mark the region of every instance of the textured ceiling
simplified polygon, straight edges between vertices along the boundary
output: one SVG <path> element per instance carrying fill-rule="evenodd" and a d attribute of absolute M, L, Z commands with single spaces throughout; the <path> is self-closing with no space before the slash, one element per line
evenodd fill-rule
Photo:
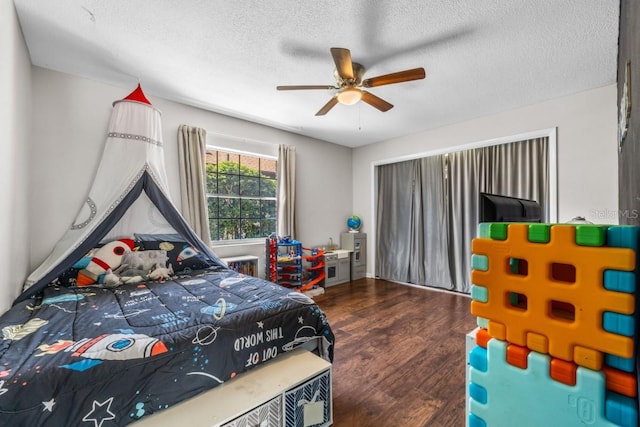
<path fill-rule="evenodd" d="M 356 147 L 611 84 L 616 82 L 619 0 L 386 0 L 382 1 L 220 0 L 14 0 L 33 65 L 131 88 L 140 80 L 148 97 L 157 96 L 347 146 Z M 427 79 L 369 89 L 395 106 L 385 114 L 362 102 L 352 106 L 338 105 L 323 118 L 314 115 L 334 94 L 328 90 L 276 92 L 276 85 L 335 85 L 330 47 L 350 48 L 353 60 L 366 66 L 365 78 L 417 67 L 425 67 Z"/>

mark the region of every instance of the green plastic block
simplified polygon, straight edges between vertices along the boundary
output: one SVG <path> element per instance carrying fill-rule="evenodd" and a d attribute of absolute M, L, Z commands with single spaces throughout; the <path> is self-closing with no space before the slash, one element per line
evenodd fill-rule
<path fill-rule="evenodd" d="M 529 224 L 528 237 L 529 242 L 536 243 L 548 243 L 550 239 L 550 230 L 551 226 L 548 224 Z"/>
<path fill-rule="evenodd" d="M 520 273 L 519 268 L 519 261 L 521 260 L 514 258 L 510 258 L 509 261 L 509 268 L 511 273 L 514 274 L 518 274 Z"/>
<path fill-rule="evenodd" d="M 506 240 L 508 233 L 508 223 L 489 223 L 489 238 L 496 240 Z"/>
<path fill-rule="evenodd" d="M 509 304 L 512 306 L 518 306 L 519 300 L 518 294 L 513 292 L 509 292 Z"/>
<path fill-rule="evenodd" d="M 484 271 L 488 271 L 489 267 L 489 261 L 487 256 L 485 255 L 472 254 L 471 261 L 472 269 L 477 270 Z"/>
<path fill-rule="evenodd" d="M 604 246 L 606 239 L 606 234 L 609 227 L 608 225 L 576 225 L 576 244 L 583 246 Z"/>

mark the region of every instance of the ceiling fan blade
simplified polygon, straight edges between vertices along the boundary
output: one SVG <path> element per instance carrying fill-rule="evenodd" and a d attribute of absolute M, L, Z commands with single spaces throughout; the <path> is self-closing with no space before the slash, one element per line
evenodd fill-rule
<path fill-rule="evenodd" d="M 315 115 L 317 116 L 321 116 L 327 114 L 338 102 L 337 96 L 335 96 L 329 100 Z"/>
<path fill-rule="evenodd" d="M 393 105 L 389 103 L 381 98 L 369 92 L 362 90 L 362 96 L 361 100 L 366 103 L 374 107 L 383 112 L 385 112 L 393 108 Z"/>
<path fill-rule="evenodd" d="M 362 87 L 373 87 L 404 82 L 422 79 L 424 79 L 426 75 L 424 68 L 418 68 L 387 74 L 366 79 L 362 81 Z"/>
<path fill-rule="evenodd" d="M 337 72 L 341 79 L 346 80 L 353 80 L 354 78 L 353 66 L 351 56 L 349 49 L 343 48 L 331 48 L 331 53 L 333 57 L 336 67 Z"/>
<path fill-rule="evenodd" d="M 338 89 L 337 87 L 329 85 L 288 85 L 283 86 L 277 86 L 276 89 L 279 90 L 312 90 L 319 89 L 323 90 Z"/>

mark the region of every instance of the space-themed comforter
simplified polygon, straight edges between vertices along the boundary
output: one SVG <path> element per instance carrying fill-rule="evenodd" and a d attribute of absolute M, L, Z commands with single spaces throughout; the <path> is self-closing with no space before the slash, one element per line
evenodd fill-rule
<path fill-rule="evenodd" d="M 323 313 L 307 296 L 260 279 L 246 276 L 224 269 L 213 270 L 164 282 L 124 285 L 113 289 L 92 287 L 79 288 L 47 287 L 41 297 L 17 304 L 0 318 L 0 425 L 22 426 L 85 426 L 102 427 L 127 424 L 144 416 L 170 407 L 179 402 L 225 382 L 261 363 L 299 346 L 317 346 L 319 355 L 332 359 L 333 334 Z"/>

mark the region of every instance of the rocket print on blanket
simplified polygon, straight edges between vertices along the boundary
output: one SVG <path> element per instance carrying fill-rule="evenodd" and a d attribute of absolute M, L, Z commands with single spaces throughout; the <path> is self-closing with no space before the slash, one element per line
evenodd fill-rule
<path fill-rule="evenodd" d="M 125 253 L 133 250 L 135 246 L 133 239 L 120 239 L 108 243 L 99 249 L 92 258 L 86 268 L 78 272 L 76 284 L 79 286 L 86 286 L 97 282 L 98 276 L 105 273 L 110 269 L 114 269 L 120 266 L 123 257 Z"/>
<path fill-rule="evenodd" d="M 126 360 L 152 357 L 164 353 L 168 351 L 164 343 L 158 339 L 141 334 L 105 334 L 92 339 L 83 339 L 65 351 L 73 351 L 72 356 L 79 356 L 92 359 L 103 360 Z"/>
<path fill-rule="evenodd" d="M 34 355 L 38 357 L 55 354 L 62 351 L 70 353 L 72 357 L 81 357 L 87 360 L 60 366 L 69 369 L 83 371 L 99 364 L 106 360 L 127 360 L 147 358 L 153 357 L 168 352 L 167 348 L 163 342 L 156 338 L 141 334 L 104 334 L 94 338 L 86 338 L 76 342 L 67 340 L 59 340 L 55 343 L 50 345 L 44 344 L 37 347 L 42 353 Z"/>

